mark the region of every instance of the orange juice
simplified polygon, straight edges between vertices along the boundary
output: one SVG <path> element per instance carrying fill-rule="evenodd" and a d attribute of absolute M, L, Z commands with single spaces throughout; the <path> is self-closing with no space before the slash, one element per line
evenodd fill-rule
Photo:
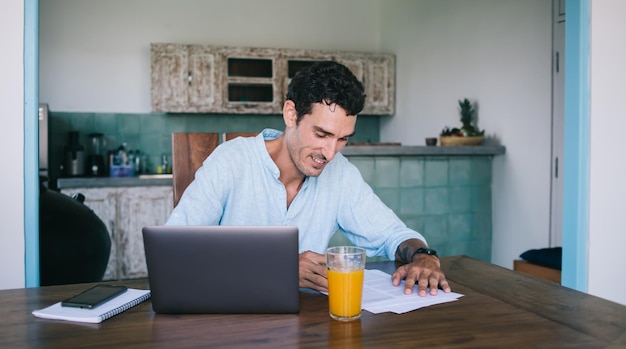
<path fill-rule="evenodd" d="M 332 317 L 346 320 L 360 317 L 364 273 L 364 269 L 345 271 L 329 269 L 327 273 L 328 279 L 329 311 Z"/>

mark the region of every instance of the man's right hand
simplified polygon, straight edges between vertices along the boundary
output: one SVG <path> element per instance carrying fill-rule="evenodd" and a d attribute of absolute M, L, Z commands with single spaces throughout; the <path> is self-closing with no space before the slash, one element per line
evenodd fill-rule
<path fill-rule="evenodd" d="M 304 288 L 311 288 L 320 291 L 327 292 L 328 290 L 327 272 L 325 255 L 324 255 L 309 251 L 299 254 L 299 287 Z"/>

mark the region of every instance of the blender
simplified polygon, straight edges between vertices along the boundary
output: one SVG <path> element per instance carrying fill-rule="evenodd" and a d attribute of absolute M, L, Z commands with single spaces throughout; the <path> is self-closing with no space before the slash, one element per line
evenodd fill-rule
<path fill-rule="evenodd" d="M 90 142 L 90 153 L 88 157 L 87 164 L 87 171 L 89 176 L 103 176 L 107 175 L 104 152 L 105 142 L 104 135 L 101 133 L 92 133 L 88 135 Z"/>
<path fill-rule="evenodd" d="M 64 148 L 64 157 L 63 170 L 65 175 L 70 176 L 81 176 L 85 174 L 84 151 L 84 146 L 79 143 L 79 131 L 70 131 L 68 134 L 69 142 Z"/>

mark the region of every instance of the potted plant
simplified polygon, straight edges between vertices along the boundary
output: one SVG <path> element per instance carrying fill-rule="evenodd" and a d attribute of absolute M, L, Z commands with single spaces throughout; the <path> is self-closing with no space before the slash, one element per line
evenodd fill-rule
<path fill-rule="evenodd" d="M 458 101 L 461 118 L 461 128 L 453 128 L 445 127 L 440 134 L 440 144 L 444 146 L 478 145 L 482 143 L 484 139 L 484 130 L 479 130 L 475 123 L 476 108 L 473 102 L 466 98 Z"/>

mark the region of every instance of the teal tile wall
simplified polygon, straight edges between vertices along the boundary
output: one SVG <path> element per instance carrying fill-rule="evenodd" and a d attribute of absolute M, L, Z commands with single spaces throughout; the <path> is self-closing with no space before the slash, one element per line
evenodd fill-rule
<path fill-rule="evenodd" d="M 423 234 L 431 247 L 437 250 L 441 256 L 466 255 L 489 262 L 491 258 L 492 224 L 491 199 L 491 175 L 492 161 L 490 156 L 402 156 L 398 157 L 376 156 L 367 157 L 359 156 L 348 157 L 353 164 L 358 167 L 364 178 L 384 202 L 411 228 Z M 350 244 L 342 235 L 336 234 L 331 241 L 333 245 Z"/>
<path fill-rule="evenodd" d="M 439 251 L 442 256 L 463 254 L 486 261 L 490 261 L 492 228 L 491 221 L 491 158 L 487 156 L 435 156 L 403 156 L 399 157 L 381 156 L 350 156 L 349 160 L 359 168 L 364 178 L 385 203 L 396 212 L 407 225 L 423 234 L 431 246 Z M 82 113 L 51 112 L 49 128 L 50 177 L 59 178 L 64 146 L 67 142 L 69 131 L 79 131 L 82 145 L 88 146 L 88 134 L 94 132 L 103 133 L 111 150 L 126 142 L 129 149 L 138 149 L 149 155 L 152 163 L 156 164 L 163 153 L 171 157 L 171 132 L 257 132 L 267 127 L 281 130 L 285 127 L 280 115 L 164 114 L 160 113 L 134 114 Z M 359 117 L 355 136 L 350 139 L 355 142 L 379 142 L 379 118 L 374 116 Z M 331 241 L 331 245 L 346 244 L 346 239 L 338 233 Z"/>
<path fill-rule="evenodd" d="M 109 150 L 117 149 L 122 143 L 126 143 L 129 150 L 139 150 L 148 155 L 151 164 L 158 164 L 161 154 L 167 154 L 171 160 L 171 132 L 259 132 L 265 128 L 284 129 L 284 123 L 281 115 L 239 115 L 150 113 L 144 114 L 76 113 L 50 111 L 49 128 L 49 153 L 50 177 L 57 178 L 61 176 L 60 168 L 63 158 L 63 148 L 68 142 L 68 131 L 80 131 L 80 143 L 84 145 L 88 154 L 88 134 L 95 132 L 103 133 Z M 350 139 L 355 142 L 379 142 L 379 116 L 363 116 L 358 119 L 355 136 Z M 152 165 L 152 173 L 156 170 L 156 165 Z"/>

